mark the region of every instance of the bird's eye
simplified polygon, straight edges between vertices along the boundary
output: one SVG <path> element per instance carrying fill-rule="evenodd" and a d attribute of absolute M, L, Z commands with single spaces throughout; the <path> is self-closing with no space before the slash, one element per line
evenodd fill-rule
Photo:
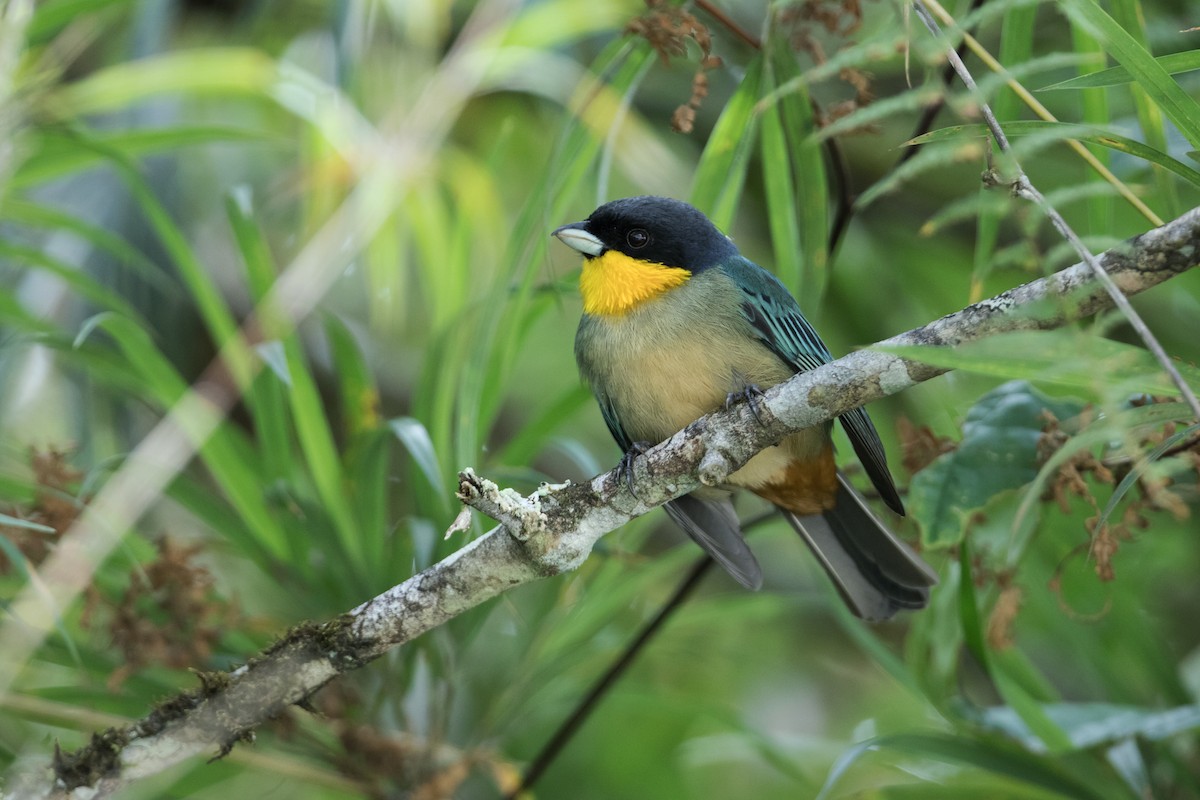
<path fill-rule="evenodd" d="M 644 229 L 632 229 L 627 234 L 627 242 L 630 247 L 634 249 L 639 249 L 647 245 L 650 241 L 650 236 Z"/>

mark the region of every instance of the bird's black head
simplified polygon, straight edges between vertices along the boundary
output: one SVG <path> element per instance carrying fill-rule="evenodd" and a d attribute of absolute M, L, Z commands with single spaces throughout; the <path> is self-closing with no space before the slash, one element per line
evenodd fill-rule
<path fill-rule="evenodd" d="M 685 269 L 694 273 L 717 265 L 738 253 L 736 246 L 701 212 L 685 202 L 657 196 L 639 196 L 612 201 L 597 208 L 585 221 L 566 225 L 554 231 L 554 235 L 589 258 L 595 258 L 610 250 L 616 250 L 634 259 Z"/>

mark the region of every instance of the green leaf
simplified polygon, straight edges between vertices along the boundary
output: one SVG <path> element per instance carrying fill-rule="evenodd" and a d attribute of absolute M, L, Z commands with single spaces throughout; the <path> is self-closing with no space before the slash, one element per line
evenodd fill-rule
<path fill-rule="evenodd" d="M 0 512 L 0 526 L 26 529 L 46 534 L 53 535 L 57 533 L 55 528 L 28 520 L 22 519 Z"/>
<path fill-rule="evenodd" d="M 1087 390 L 1092 396 L 1104 399 L 1121 398 L 1133 394 L 1163 394 L 1177 396 L 1181 393 L 1151 353 L 1139 347 L 1088 334 L 1062 329 L 1049 331 L 1023 331 L 1000 334 L 953 347 L 931 346 L 880 346 L 876 349 L 906 358 L 939 367 L 965 370 L 994 377 L 1027 380 Z M 1173 365 L 1191 386 L 1200 386 L 1200 368 L 1177 362 Z"/>
<path fill-rule="evenodd" d="M 26 263 L 55 276 L 61 280 L 82 298 L 102 310 L 114 312 L 121 316 L 141 321 L 141 317 L 137 312 L 124 298 L 95 279 L 86 272 L 49 256 L 37 249 L 0 241 L 0 258 Z"/>
<path fill-rule="evenodd" d="M 281 338 L 270 338 L 255 345 L 254 352 L 269 369 L 266 375 L 261 369 L 245 390 L 246 402 L 251 411 L 265 471 L 265 483 L 293 474 L 295 462 L 289 424 L 291 415 L 286 393 L 292 387 L 284 344 Z M 263 335 L 270 337 L 285 337 L 291 329 L 291 323 L 283 321 L 267 300 L 275 282 L 275 265 L 265 237 L 254 217 L 252 198 L 247 187 L 238 187 L 225 198 L 226 215 L 243 262 L 250 295 L 256 306 L 256 316 Z"/>
<path fill-rule="evenodd" d="M 40 42 L 56 33 L 69 23 L 85 14 L 100 12 L 109 8 L 133 4 L 131 0 L 45 0 L 39 3 L 26 31 L 27 37 L 34 42 Z"/>
<path fill-rule="evenodd" d="M 781 164 L 790 162 L 795 195 L 792 214 L 798 221 L 800 264 L 803 270 L 796 284 L 788 284 L 806 309 L 814 312 L 820 305 L 828 278 L 829 258 L 830 213 L 829 182 L 826 172 L 823 148 L 813 135 L 817 128 L 810 97 L 794 53 L 778 35 L 771 39 L 771 63 L 775 84 L 792 84 L 795 90 L 773 93 L 758 105 L 778 106 L 783 126 L 784 144 L 790 157 L 787 162 L 776 161 L 764 166 L 768 171 L 777 170 Z M 764 148 L 764 161 L 768 161 Z"/>
<path fill-rule="evenodd" d="M 305 355 L 298 338 L 292 334 L 283 343 L 288 375 L 291 379 L 287 397 L 304 460 L 323 507 L 322 511 L 330 518 L 339 544 L 347 557 L 352 560 L 352 567 L 369 572 L 371 565 L 366 562 L 362 532 L 357 529 L 346 492 L 345 476 L 335 437 L 316 381 L 305 360 Z"/>
<path fill-rule="evenodd" d="M 262 550 L 278 556 L 285 552 L 286 536 L 265 505 L 259 478 L 261 470 L 237 430 L 227 424 L 222 424 L 204 441 L 196 443 L 203 461 L 232 504 L 256 535 Z M 154 343 L 148 333 L 129 319 L 110 313 L 94 316 L 83 323 L 77 342 L 81 345 L 91 332 L 102 329 L 112 337 L 127 362 L 133 365 L 141 382 L 140 391 L 164 410 L 172 407 L 187 390 L 187 384 Z M 191 421 L 180 419 L 181 424 L 186 425 Z"/>
<path fill-rule="evenodd" d="M 1002 123 L 1005 132 L 1010 138 L 1057 132 L 1064 139 L 1072 139 L 1101 146 L 1139 158 L 1164 168 L 1200 187 L 1200 172 L 1159 150 L 1132 139 L 1099 128 L 1060 122 L 1037 120 L 1021 120 Z M 906 145 L 917 145 L 951 140 L 963 135 L 985 138 L 991 135 L 984 125 L 964 125 L 945 128 L 930 132 L 906 142 Z"/>
<path fill-rule="evenodd" d="M 1112 18 L 1093 0 L 1065 0 L 1057 6 L 1064 10 L 1073 22 L 1087 29 L 1121 65 L 1127 68 L 1133 77 L 1193 146 L 1200 146 L 1200 104 L 1185 92 L 1167 72 L 1135 38 Z"/>
<path fill-rule="evenodd" d="M 1043 87 L 1036 91 L 1075 90 L 1123 85 L 1133 82 L 1137 79 L 1125 66 L 1118 66 L 1083 75 Z M 1153 60 L 1166 72 L 1173 75 L 1200 69 L 1200 50 L 1192 50 L 1158 57 Z"/>
<path fill-rule="evenodd" d="M 1096 525 L 1097 530 L 1106 523 L 1120 501 L 1124 496 L 1141 478 L 1149 467 L 1162 457 L 1165 453 L 1200 433 L 1200 423 L 1180 430 L 1164 440 L 1134 466 L 1118 485 L 1097 520 Z M 1190 410 L 1186 416 L 1190 418 Z"/>
<path fill-rule="evenodd" d="M 94 134 L 95 141 L 126 159 L 135 159 L 157 153 L 179 153 L 183 148 L 217 142 L 278 143 L 278 139 L 268 133 L 230 126 L 210 125 L 197 125 L 155 129 L 146 129 Z M 93 149 L 80 148 L 75 136 L 54 132 L 47 132 L 38 138 L 38 148 L 22 161 L 8 182 L 12 188 L 24 188 L 88 168 L 102 162 L 105 156 Z"/>
<path fill-rule="evenodd" d="M 1200 705 L 1188 705 L 1165 709 L 1158 709 L 1100 703 L 1060 703 L 1044 705 L 1043 709 L 1049 718 L 1069 736 L 1072 747 L 1080 750 L 1118 742 L 1131 737 L 1138 737 L 1152 741 L 1163 740 L 1183 733 L 1200 729 Z M 983 723 L 1022 742 L 1034 751 L 1041 750 L 1040 744 L 1012 709 L 1004 707 L 994 707 L 985 710 L 980 717 Z"/>
<path fill-rule="evenodd" d="M 767 221 L 773 247 L 775 275 L 798 296 L 803 297 L 799 291 L 804 267 L 801 257 L 800 237 L 796 188 L 793 182 L 788 138 L 785 133 L 780 107 L 774 103 L 768 103 L 762 111 L 760 125 L 761 160 L 767 207 Z M 765 84 L 768 91 L 774 86 L 774 59 L 768 59 L 765 69 L 766 77 Z"/>
<path fill-rule="evenodd" d="M 123 108 L 162 94 L 220 94 L 243 93 L 269 98 L 269 91 L 279 79 L 278 64 L 260 49 L 248 47 L 186 49 L 117 64 L 96 71 L 53 92 L 47 100 L 49 107 L 58 109 L 64 117 L 77 118 Z"/>
<path fill-rule="evenodd" d="M 359 346 L 346 324 L 336 316 L 329 314 L 324 319 L 326 332 L 340 389 L 342 414 L 344 419 L 345 435 L 350 439 L 379 427 L 378 405 L 379 393 Z"/>
<path fill-rule="evenodd" d="M 587 405 L 592 399 L 591 391 L 581 383 L 574 383 L 557 398 L 553 400 L 538 413 L 524 422 L 495 458 L 495 463 L 507 465 L 523 465 L 532 462 L 538 452 L 557 429 L 577 411 Z"/>
<path fill-rule="evenodd" d="M 118 265 L 128 270 L 167 299 L 174 301 L 182 298 L 182 291 L 178 284 L 167 276 L 161 267 L 124 239 L 85 220 L 54 208 L 9 198 L 0 202 L 0 215 L 7 219 L 27 225 L 44 228 L 59 233 L 66 231 L 78 237 L 92 246 L 113 256 Z"/>
<path fill-rule="evenodd" d="M 1020 529 L 1026 517 L 1034 508 L 1043 494 L 1046 485 L 1062 466 L 1082 451 L 1108 444 L 1130 434 L 1138 436 L 1140 430 L 1160 427 L 1167 422 L 1177 422 L 1189 420 L 1194 415 L 1186 403 L 1156 403 L 1150 405 L 1128 409 L 1112 416 L 1104 416 L 1083 430 L 1071 436 L 1041 467 L 1035 480 L 1026 488 L 1012 526 L 1014 532 Z"/>
<path fill-rule="evenodd" d="M 274 376 L 286 387 L 290 388 L 292 383 L 283 342 L 276 340 L 260 342 L 254 349 L 256 353 Z"/>
<path fill-rule="evenodd" d="M 444 508 L 449 509 L 449 496 L 442 478 L 441 466 L 428 431 L 420 421 L 411 417 L 399 417 L 389 421 L 388 425 L 395 436 L 406 448 L 417 466 L 437 496 L 441 498 Z"/>
<path fill-rule="evenodd" d="M 1153 783 L 1150 778 L 1150 771 L 1135 739 L 1129 737 L 1106 749 L 1105 756 L 1107 761 L 1139 798 L 1154 797 Z"/>
<path fill-rule="evenodd" d="M 992 680 L 1011 712 L 1026 726 L 1039 750 L 1060 753 L 1071 750 L 1071 741 L 1064 731 L 1048 717 L 1042 703 L 1008 668 L 1006 654 L 991 651 L 985 638 L 972 571 L 971 561 L 973 549 L 969 541 L 963 540 L 959 556 L 962 578 L 959 583 L 960 614 L 966 643 Z"/>
<path fill-rule="evenodd" d="M 921 524 L 923 545 L 933 548 L 949 547 L 961 541 L 972 514 L 997 493 L 1022 486 L 1037 477 L 1037 446 L 1046 423 L 1044 415 L 1048 411 L 1060 420 L 1076 416 L 1082 409 L 1082 404 L 1073 400 L 1053 400 L 1022 381 L 1013 381 L 989 392 L 970 410 L 963 425 L 963 439 L 956 450 L 942 456 L 912 478 L 908 503 L 909 513 Z"/>
<path fill-rule="evenodd" d="M 764 78 L 765 60 L 760 54 L 748 65 L 745 76 L 735 92 L 726 104 L 710 136 L 697 166 L 690 196 L 692 203 L 705 212 L 721 230 L 728 230 L 734 218 L 749 162 L 758 118 L 755 112 Z"/>
<path fill-rule="evenodd" d="M 1105 777 L 1093 774 L 1085 778 L 1065 766 L 995 742 L 977 741 L 954 735 L 932 734 L 899 734 L 879 737 L 862 742 L 845 752 L 833 766 L 816 800 L 833 797 L 836 784 L 858 760 L 868 753 L 878 751 L 894 751 L 928 761 L 970 766 L 1046 789 L 1076 800 L 1103 800 L 1114 796 L 1105 783 Z"/>

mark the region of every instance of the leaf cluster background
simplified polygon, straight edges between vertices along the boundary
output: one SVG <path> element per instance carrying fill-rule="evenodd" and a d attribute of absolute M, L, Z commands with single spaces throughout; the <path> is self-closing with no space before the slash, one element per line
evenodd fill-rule
<path fill-rule="evenodd" d="M 92 731 L 137 718 L 200 671 L 233 668 L 296 623 L 337 615 L 454 551 L 464 539 L 441 537 L 459 510 L 451 494 L 463 466 L 527 492 L 541 482 L 591 478 L 619 457 L 572 363 L 578 260 L 550 244 L 548 232 L 611 198 L 646 192 L 691 199 L 791 288 L 835 354 L 881 339 L 1077 260 L 1034 208 L 979 181 L 991 161 L 973 97 L 943 77 L 944 51 L 897 3 L 712 3 L 382 0 L 133 3 L 116 0 L 7 1 L 0 13 L 0 637 L 0 765 L 15 771 L 85 743 Z M 658 634 L 531 791 L 542 797 L 1200 798 L 1200 658 L 1195 421 L 1124 321 L 1112 314 L 1058 331 L 1012 335 L 943 353 L 904 353 L 957 371 L 872 407 L 911 509 L 894 527 L 921 546 L 942 577 L 929 610 L 872 628 L 850 618 L 790 529 L 775 519 L 754 525 L 751 542 L 767 572 L 767 589 L 750 595 L 714 573 Z M 656 512 L 609 536 L 579 571 L 512 592 L 321 691 L 314 714 L 294 708 L 216 764 L 189 764 L 137 783 L 128 796 L 491 797 L 510 791 L 557 727 L 686 575 L 698 553 Z M 989 1 L 947 8 L 1007 70 L 1007 78 L 966 57 L 1032 179 L 1097 252 L 1198 205 L 1200 132 L 1194 14 L 1186 3 Z M 109 533 L 99 566 L 73 591 L 48 566 L 78 515 L 136 459 L 169 414 L 197 443 L 129 525 Z M 1189 273 L 1135 301 L 1193 388 L 1199 388 L 1200 277 Z M 64 601 L 25 613 L 48 582 Z M 1030 111 L 1024 91 L 1057 120 Z M 32 648 L 11 646 L 32 625 Z"/>

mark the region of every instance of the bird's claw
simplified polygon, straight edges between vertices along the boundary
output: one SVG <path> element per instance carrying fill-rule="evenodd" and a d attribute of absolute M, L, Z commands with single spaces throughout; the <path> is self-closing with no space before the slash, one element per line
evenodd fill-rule
<path fill-rule="evenodd" d="M 618 481 L 623 476 L 630 493 L 640 502 L 641 498 L 637 494 L 634 488 L 634 476 L 633 462 L 635 458 L 646 453 L 652 446 L 649 442 L 639 441 L 633 443 L 622 457 L 618 465 Z"/>
<path fill-rule="evenodd" d="M 765 424 L 760 412 L 760 402 L 765 392 L 755 384 L 747 384 L 740 390 L 726 394 L 725 409 L 729 411 L 737 402 L 743 401 L 748 404 L 753 415 L 760 426 Z"/>

